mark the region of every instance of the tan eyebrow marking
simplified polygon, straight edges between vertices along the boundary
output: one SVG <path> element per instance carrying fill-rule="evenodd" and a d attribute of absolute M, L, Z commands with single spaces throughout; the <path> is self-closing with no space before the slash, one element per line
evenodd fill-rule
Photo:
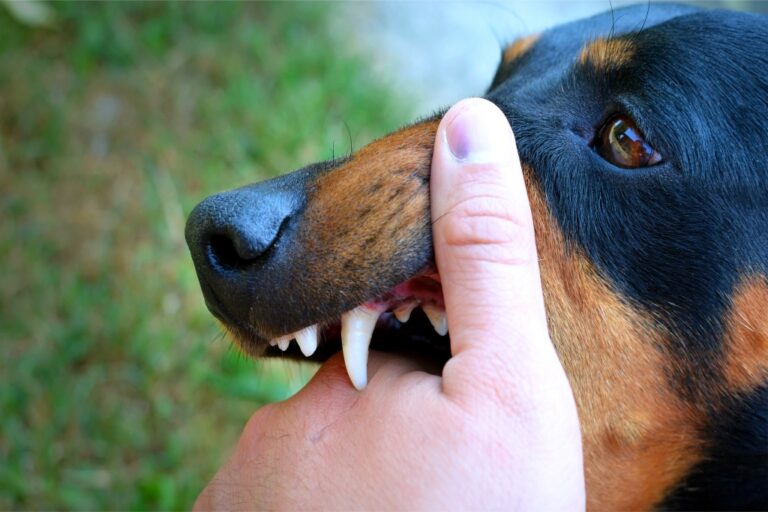
<path fill-rule="evenodd" d="M 623 39 L 611 39 L 599 38 L 584 46 L 579 55 L 579 63 L 582 65 L 590 65 L 596 69 L 603 70 L 620 67 L 625 65 L 630 62 L 635 52 L 634 46 L 629 40 Z"/>
<path fill-rule="evenodd" d="M 518 38 L 504 50 L 502 58 L 502 65 L 506 66 L 507 65 L 518 59 L 528 51 L 539 38 L 540 34 L 536 33 L 524 37 Z"/>

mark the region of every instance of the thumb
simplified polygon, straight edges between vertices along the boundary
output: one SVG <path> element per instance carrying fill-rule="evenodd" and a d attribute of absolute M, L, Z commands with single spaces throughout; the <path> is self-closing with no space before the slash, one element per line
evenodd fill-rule
<path fill-rule="evenodd" d="M 443 373 L 444 389 L 448 394 L 452 383 L 449 378 L 457 378 L 456 388 L 466 390 L 468 382 L 497 389 L 511 388 L 505 383 L 527 381 L 535 367 L 541 369 L 542 355 L 546 372 L 552 364 L 559 365 L 548 337 L 531 213 L 514 137 L 506 118 L 496 106 L 485 100 L 475 98 L 461 101 L 449 110 L 442 120 L 437 131 L 430 182 L 434 241 L 437 266 L 443 288 L 453 356 Z"/>

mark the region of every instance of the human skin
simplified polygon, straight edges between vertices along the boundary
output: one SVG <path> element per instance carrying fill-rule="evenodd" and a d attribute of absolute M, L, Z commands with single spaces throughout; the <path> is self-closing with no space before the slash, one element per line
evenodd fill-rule
<path fill-rule="evenodd" d="M 260 408 L 249 420 L 233 453 L 196 501 L 195 509 L 325 509 L 453 509 L 581 510 L 585 504 L 581 441 L 577 414 L 571 390 L 548 335 L 531 214 L 513 134 L 503 114 L 486 100 L 470 99 L 459 102 L 444 116 L 437 131 L 430 182 L 435 253 L 448 317 L 452 356 L 438 376 L 423 372 L 416 362 L 396 355 L 372 352 L 369 361 L 369 386 L 357 392 L 349 381 L 339 353 L 326 362 L 306 387 L 289 400 Z"/>

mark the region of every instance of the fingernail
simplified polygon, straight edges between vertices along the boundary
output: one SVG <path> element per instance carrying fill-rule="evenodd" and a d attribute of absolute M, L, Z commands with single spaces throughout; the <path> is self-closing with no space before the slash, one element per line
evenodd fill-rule
<path fill-rule="evenodd" d="M 457 114 L 447 125 L 445 135 L 451 152 L 455 160 L 464 163 L 477 163 L 494 162 L 502 160 L 510 149 L 506 147 L 509 140 L 507 133 L 510 129 L 505 117 L 500 113 L 496 107 L 487 102 L 474 101 Z"/>

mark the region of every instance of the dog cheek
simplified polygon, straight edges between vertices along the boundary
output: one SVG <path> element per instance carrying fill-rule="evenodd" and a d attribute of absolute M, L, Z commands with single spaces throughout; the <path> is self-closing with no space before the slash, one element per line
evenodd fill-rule
<path fill-rule="evenodd" d="M 768 315 L 766 315 L 765 306 L 768 302 L 768 281 L 765 276 L 757 276 L 743 281 L 733 294 L 731 309 L 727 322 L 728 330 L 724 339 L 724 359 L 723 370 L 726 389 L 723 390 L 727 396 L 737 396 L 748 393 L 768 381 Z"/>
<path fill-rule="evenodd" d="M 669 335 L 650 317 L 618 295 L 578 247 L 567 243 L 539 188 L 529 179 L 529 194 L 534 220 L 550 334 L 571 383 L 577 404 L 582 428 L 588 500 L 592 508 L 621 509 L 648 509 L 658 502 L 702 458 L 702 443 L 698 436 L 705 417 L 679 397 L 668 376 L 674 372 L 675 362 L 666 357 L 664 348 L 669 342 Z M 629 493 L 622 482 L 633 481 L 633 490 Z"/>
<path fill-rule="evenodd" d="M 433 262 L 431 236 L 428 181 L 436 121 L 429 121 L 403 130 L 366 146 L 341 166 L 319 177 L 312 187 L 297 238 L 304 254 L 296 254 L 310 281 L 309 288 L 321 294 L 339 293 L 348 297 L 349 306 L 363 302 L 407 279 Z"/>

